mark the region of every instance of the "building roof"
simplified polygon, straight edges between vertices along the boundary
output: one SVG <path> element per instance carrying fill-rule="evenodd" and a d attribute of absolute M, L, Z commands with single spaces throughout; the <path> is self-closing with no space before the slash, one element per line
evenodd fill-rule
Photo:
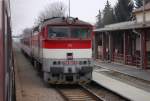
<path fill-rule="evenodd" d="M 144 11 L 143 10 L 143 6 L 139 8 L 134 10 L 133 13 L 136 13 Z M 146 4 L 145 7 L 145 11 L 146 11 L 150 10 L 150 2 Z"/>
<path fill-rule="evenodd" d="M 117 23 L 113 24 L 107 25 L 103 28 L 96 29 L 93 31 L 98 32 L 113 31 L 117 31 L 126 30 L 135 29 L 150 28 L 150 22 L 145 22 L 144 26 L 142 22 L 140 23 L 139 23 L 135 21 L 128 21 L 126 22 Z M 141 12 L 143 11 L 143 7 L 142 7 L 138 9 L 136 9 L 132 12 L 134 13 Z M 150 10 L 150 2 L 145 5 L 145 10 L 147 10 L 145 11 Z"/>
<path fill-rule="evenodd" d="M 107 25 L 103 28 L 96 29 L 93 31 L 98 32 L 112 31 L 117 31 L 126 30 L 135 29 L 148 28 L 150 27 L 150 22 L 147 22 L 144 26 L 143 23 L 138 23 L 135 21 L 126 21 L 128 22 L 124 22 L 113 24 Z"/>

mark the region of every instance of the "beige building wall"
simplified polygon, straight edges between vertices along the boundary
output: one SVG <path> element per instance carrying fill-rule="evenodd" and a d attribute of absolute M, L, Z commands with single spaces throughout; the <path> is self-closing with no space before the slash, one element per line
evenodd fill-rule
<path fill-rule="evenodd" d="M 136 40 L 136 51 L 140 51 L 140 39 L 139 36 Z"/>
<path fill-rule="evenodd" d="M 136 41 L 136 51 L 140 51 L 140 38 L 137 38 Z M 150 39 L 147 41 L 146 42 L 147 51 L 149 51 L 150 53 Z"/>
<path fill-rule="evenodd" d="M 139 23 L 143 22 L 143 12 L 138 12 L 140 13 L 136 13 L 136 17 L 137 23 Z M 150 11 L 146 11 L 145 14 L 145 18 L 146 22 L 150 22 Z"/>

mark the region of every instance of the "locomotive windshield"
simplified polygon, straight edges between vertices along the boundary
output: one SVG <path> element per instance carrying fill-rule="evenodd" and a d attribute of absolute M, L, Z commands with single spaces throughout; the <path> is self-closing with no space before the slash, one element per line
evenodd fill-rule
<path fill-rule="evenodd" d="M 71 28 L 71 37 L 74 38 L 83 38 L 83 39 L 88 37 L 90 33 L 91 32 L 87 29 L 83 28 Z"/>
<path fill-rule="evenodd" d="M 63 38 L 69 38 L 67 37 L 74 38 L 82 38 L 83 39 L 91 37 L 90 36 L 91 30 L 89 28 L 85 27 L 60 27 L 62 26 L 56 27 L 52 27 L 52 26 L 48 28 L 48 37 L 51 38 L 58 38 L 56 37 L 60 38 L 58 37 Z"/>
<path fill-rule="evenodd" d="M 49 38 L 62 37 L 67 37 L 69 32 L 68 28 L 64 27 L 49 27 L 48 32 L 48 36 Z"/>

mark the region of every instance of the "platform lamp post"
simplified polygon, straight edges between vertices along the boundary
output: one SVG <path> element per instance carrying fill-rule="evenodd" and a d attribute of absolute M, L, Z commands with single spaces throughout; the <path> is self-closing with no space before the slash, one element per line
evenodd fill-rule
<path fill-rule="evenodd" d="M 145 0 L 143 0 L 143 26 L 145 26 Z"/>
<path fill-rule="evenodd" d="M 145 63 L 146 59 L 145 61 L 146 55 L 146 46 L 145 35 L 145 31 L 142 31 L 141 35 L 140 33 L 140 37 L 141 43 L 140 41 L 141 45 L 140 48 L 141 46 L 141 54 L 140 52 L 141 56 L 141 67 L 145 69 L 146 67 L 146 61 Z M 145 0 L 143 0 L 143 28 L 146 24 L 145 13 Z"/>

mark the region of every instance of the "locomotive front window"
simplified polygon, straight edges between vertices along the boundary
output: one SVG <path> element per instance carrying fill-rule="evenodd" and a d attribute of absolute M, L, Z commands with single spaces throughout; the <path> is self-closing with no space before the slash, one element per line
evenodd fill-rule
<path fill-rule="evenodd" d="M 71 28 L 71 37 L 74 38 L 80 38 L 84 39 L 88 37 L 89 37 L 90 33 L 90 30 L 85 28 Z"/>
<path fill-rule="evenodd" d="M 63 38 L 64 37 L 68 37 L 69 29 L 70 28 L 65 27 L 67 28 L 63 27 L 49 27 L 48 30 L 48 36 L 49 38 L 62 37 Z"/>
<path fill-rule="evenodd" d="M 91 31 L 89 28 L 77 27 L 73 27 L 67 26 L 69 27 L 65 26 L 67 27 L 57 26 L 52 26 L 48 27 L 48 37 L 51 38 L 58 38 L 56 37 L 61 38 L 69 38 L 67 37 L 74 38 L 78 38 L 85 39 L 90 37 Z"/>

